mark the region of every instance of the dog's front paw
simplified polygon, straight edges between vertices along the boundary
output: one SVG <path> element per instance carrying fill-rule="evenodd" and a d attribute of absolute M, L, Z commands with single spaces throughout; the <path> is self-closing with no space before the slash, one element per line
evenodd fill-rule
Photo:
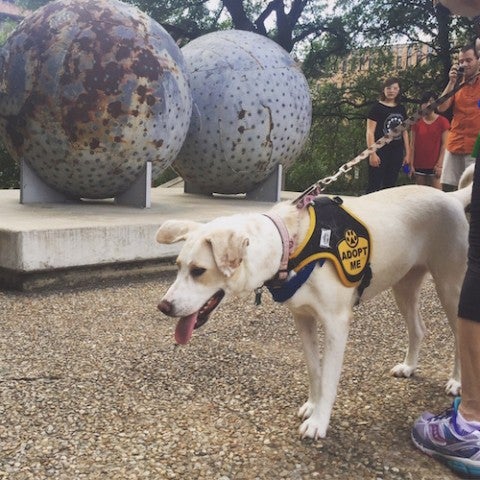
<path fill-rule="evenodd" d="M 389 371 L 392 376 L 399 377 L 409 378 L 410 377 L 414 374 L 415 368 L 408 365 L 404 363 L 399 363 L 401 364 L 398 364 Z"/>
<path fill-rule="evenodd" d="M 297 416 L 304 420 L 308 418 L 312 415 L 313 409 L 313 403 L 309 401 L 307 401 L 299 408 Z"/>
<path fill-rule="evenodd" d="M 448 395 L 457 396 L 461 394 L 461 383 L 455 379 L 451 378 L 447 383 L 445 389 L 445 390 Z"/>
<path fill-rule="evenodd" d="M 310 417 L 303 422 L 299 428 L 299 432 L 302 439 L 309 438 L 315 440 L 326 437 L 326 432 L 328 425 L 324 425 L 324 422 L 314 417 Z"/>

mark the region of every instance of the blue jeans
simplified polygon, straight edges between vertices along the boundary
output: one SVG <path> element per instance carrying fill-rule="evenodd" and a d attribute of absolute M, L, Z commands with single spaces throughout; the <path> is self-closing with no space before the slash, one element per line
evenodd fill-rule
<path fill-rule="evenodd" d="M 397 149 L 384 152 L 383 153 L 381 148 L 377 153 L 380 158 L 381 162 L 379 167 L 373 167 L 369 165 L 368 174 L 368 183 L 366 193 L 371 193 L 382 189 L 394 187 L 396 184 L 400 170 L 402 166 L 404 154 L 403 149 Z"/>

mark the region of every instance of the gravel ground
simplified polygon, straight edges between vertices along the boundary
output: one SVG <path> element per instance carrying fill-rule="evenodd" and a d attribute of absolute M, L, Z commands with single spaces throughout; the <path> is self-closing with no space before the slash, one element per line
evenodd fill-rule
<path fill-rule="evenodd" d="M 357 308 L 351 330 L 339 391 L 326 440 L 316 442 L 299 440 L 297 410 L 307 397 L 307 379 L 300 344 L 287 308 L 273 303 L 265 291 L 261 307 L 254 307 L 252 298 L 222 305 L 186 348 L 173 346 L 174 322 L 161 315 L 155 306 L 173 277 L 167 272 L 160 278 L 66 291 L 31 293 L 0 292 L 0 478 L 13 480 L 54 478 L 65 480 L 182 479 L 237 480 L 320 479 L 425 480 L 458 478 L 443 466 L 416 451 L 410 441 L 410 428 L 414 419 L 425 409 L 440 410 L 452 401 L 443 393 L 452 363 L 452 338 L 432 286 L 428 281 L 424 290 L 424 316 L 429 332 L 423 346 L 421 368 L 412 380 L 389 377 L 389 369 L 402 359 L 406 342 L 406 330 L 389 292 Z"/>

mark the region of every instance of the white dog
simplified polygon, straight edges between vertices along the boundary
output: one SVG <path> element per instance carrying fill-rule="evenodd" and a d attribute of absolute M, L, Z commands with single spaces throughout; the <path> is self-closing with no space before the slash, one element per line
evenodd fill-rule
<path fill-rule="evenodd" d="M 380 191 L 360 197 L 343 197 L 343 206 L 366 225 L 370 234 L 371 248 L 368 260 L 372 276 L 361 297 L 361 301 L 370 299 L 392 286 L 396 301 L 408 327 L 409 343 L 404 361 L 393 368 L 391 374 L 408 378 L 414 373 L 425 328 L 419 309 L 420 288 L 428 271 L 434 280 L 440 300 L 453 331 L 455 327 L 460 290 L 466 268 L 468 227 L 464 209 L 470 203 L 471 185 L 449 194 L 430 187 L 410 185 Z M 194 329 L 204 324 L 211 312 L 222 299 L 251 293 L 277 274 L 289 251 L 296 250 L 305 237 L 310 225 L 308 209 L 298 209 L 287 201 L 274 206 L 268 213 L 277 223 L 264 214 L 240 214 L 218 218 L 206 224 L 180 220 L 167 220 L 158 230 L 156 238 L 159 243 L 170 243 L 186 240 L 177 259 L 178 276 L 157 307 L 167 316 L 180 317 L 175 334 L 178 343 L 187 343 Z M 353 307 L 359 298 L 358 282 L 347 287 L 333 261 L 327 260 L 322 266 L 317 263 L 308 279 L 285 303 L 292 313 L 303 344 L 310 384 L 308 401 L 299 409 L 299 416 L 304 419 L 299 432 L 303 438 L 317 439 L 325 436 L 337 390 Z M 448 393 L 457 394 L 460 388 L 458 362 L 456 358 L 453 372 L 446 388 Z M 325 349 L 322 363 L 319 357 L 316 328 L 317 320 L 323 324 L 325 331 Z M 286 248 L 281 231 L 286 226 L 291 246 Z M 322 229 L 321 242 L 328 241 Z"/>

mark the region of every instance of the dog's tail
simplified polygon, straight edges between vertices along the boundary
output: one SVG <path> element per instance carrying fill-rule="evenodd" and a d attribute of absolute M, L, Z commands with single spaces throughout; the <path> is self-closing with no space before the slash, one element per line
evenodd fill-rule
<path fill-rule="evenodd" d="M 471 204 L 472 186 L 475 167 L 475 163 L 466 168 L 461 177 L 459 183 L 458 190 L 448 193 L 448 195 L 451 195 L 458 199 L 462 204 L 465 209 Z"/>

